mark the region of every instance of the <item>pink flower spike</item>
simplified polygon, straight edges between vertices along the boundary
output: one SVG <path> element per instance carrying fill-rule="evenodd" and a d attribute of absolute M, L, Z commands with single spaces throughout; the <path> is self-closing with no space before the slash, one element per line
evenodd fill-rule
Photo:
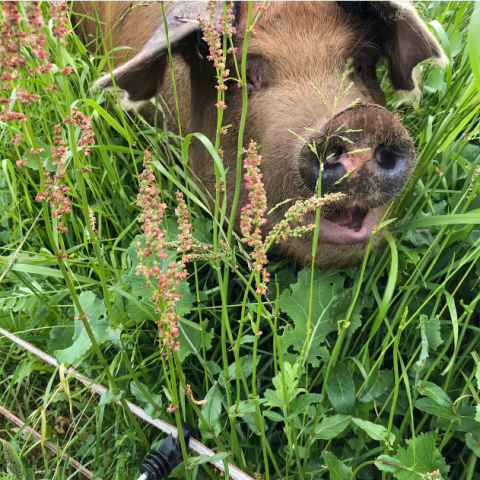
<path fill-rule="evenodd" d="M 254 249 L 250 254 L 253 259 L 253 269 L 262 272 L 262 280 L 257 283 L 257 293 L 262 294 L 266 294 L 270 274 L 266 271 L 265 266 L 268 261 L 265 251 L 266 244 L 262 239 L 261 228 L 268 220 L 263 216 L 267 209 L 267 198 L 259 167 L 261 162 L 261 157 L 257 152 L 257 144 L 251 140 L 244 163 L 245 175 L 245 186 L 249 191 L 249 203 L 241 209 L 241 220 L 240 222 L 241 232 L 243 236 L 242 241 L 245 242 Z"/>

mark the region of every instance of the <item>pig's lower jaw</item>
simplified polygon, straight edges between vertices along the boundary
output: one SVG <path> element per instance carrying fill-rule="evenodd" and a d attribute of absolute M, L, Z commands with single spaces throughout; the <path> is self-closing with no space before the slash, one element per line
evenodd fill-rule
<path fill-rule="evenodd" d="M 319 240 L 322 244 L 345 245 L 350 245 L 368 242 L 372 234 L 374 226 L 382 221 L 384 209 L 380 207 L 367 210 L 357 207 L 353 207 L 340 214 L 320 219 L 319 236 Z"/>

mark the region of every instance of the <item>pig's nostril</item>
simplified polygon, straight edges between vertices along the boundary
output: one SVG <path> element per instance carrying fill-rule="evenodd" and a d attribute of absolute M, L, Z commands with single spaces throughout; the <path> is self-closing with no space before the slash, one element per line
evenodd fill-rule
<path fill-rule="evenodd" d="M 340 147 L 336 147 L 328 149 L 325 154 L 324 167 L 325 168 L 334 167 L 336 163 L 337 163 L 344 152 L 342 147 L 338 146 Z"/>
<path fill-rule="evenodd" d="M 397 162 L 405 156 L 402 151 L 395 151 L 398 149 L 392 148 L 387 149 L 384 145 L 379 145 L 375 150 L 375 157 L 378 163 L 382 169 L 391 170 L 397 166 Z"/>

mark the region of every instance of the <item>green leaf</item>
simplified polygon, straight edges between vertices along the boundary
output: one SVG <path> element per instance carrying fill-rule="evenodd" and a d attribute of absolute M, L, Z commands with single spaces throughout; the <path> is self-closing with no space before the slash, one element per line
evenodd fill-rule
<path fill-rule="evenodd" d="M 480 214 L 468 213 L 470 214 L 457 214 L 441 215 L 430 217 L 423 217 L 403 223 L 390 229 L 392 233 L 398 233 L 420 228 L 441 225 L 459 225 L 463 224 L 467 225 L 480 223 Z M 476 113 L 475 111 L 471 113 Z"/>
<path fill-rule="evenodd" d="M 240 357 L 239 364 L 240 369 L 247 379 L 253 372 L 253 355 L 245 355 Z M 235 362 L 228 366 L 229 379 L 232 380 L 236 379 L 236 366 Z M 259 363 L 262 355 L 257 355 L 257 367 Z"/>
<path fill-rule="evenodd" d="M 395 440 L 395 435 L 391 432 L 387 439 L 387 429 L 381 425 L 368 421 L 358 418 L 352 418 L 352 421 L 366 432 L 368 436 L 375 440 L 386 442 L 391 445 L 392 445 Z"/>
<path fill-rule="evenodd" d="M 234 416 L 241 417 L 247 413 L 254 412 L 256 411 L 256 400 L 252 399 L 247 400 L 241 400 L 238 405 L 238 409 L 234 403 L 229 409 L 229 416 Z M 259 405 L 267 401 L 264 399 L 258 399 Z"/>
<path fill-rule="evenodd" d="M 323 399 L 323 395 L 319 394 L 312 393 L 308 393 L 299 396 L 292 401 L 290 407 L 291 405 L 291 413 L 287 415 L 286 420 L 290 420 L 301 413 L 303 409 L 312 404 L 321 402 Z"/>
<path fill-rule="evenodd" d="M 202 216 L 197 216 L 193 224 L 193 235 L 196 239 L 202 243 L 209 245 L 213 244 L 213 238 L 212 234 L 213 224 L 212 220 L 206 218 Z"/>
<path fill-rule="evenodd" d="M 310 343 L 308 347 L 308 360 L 314 367 L 318 367 L 320 362 L 318 357 L 325 356 L 326 350 L 321 346 L 327 334 L 338 329 L 335 320 L 344 292 L 344 279 L 336 269 L 323 272 L 315 270 L 313 280 L 313 292 L 311 322 L 310 326 L 311 330 Z M 290 348 L 299 353 L 303 350 L 307 337 L 307 330 L 309 313 L 311 268 L 309 267 L 300 272 L 298 276 L 298 282 L 292 286 L 292 290 L 285 290 L 279 300 L 279 308 L 291 317 L 295 325 L 294 329 L 287 327 L 279 338 L 282 350 L 285 354 Z"/>
<path fill-rule="evenodd" d="M 467 115 L 462 115 L 462 117 L 457 119 L 460 120 L 454 124 L 457 126 L 445 137 L 443 143 L 437 148 L 437 152 L 441 153 L 456 139 L 460 132 L 462 132 L 477 112 L 474 110 Z M 450 216 L 454 217 L 457 215 L 452 215 Z M 466 216 L 468 214 L 462 214 Z M 439 217 L 444 217 L 443 215 Z M 469 223 L 468 221 L 464 223 Z"/>
<path fill-rule="evenodd" d="M 109 390 L 100 396 L 100 399 L 99 406 L 103 405 L 112 404 L 113 404 L 120 400 L 124 392 L 120 390 L 115 395 L 115 391 L 113 389 L 109 389 Z"/>
<path fill-rule="evenodd" d="M 51 355 L 55 355 L 55 351 L 60 350 L 66 349 L 72 345 L 73 331 L 69 327 L 65 326 L 58 326 L 50 329 L 50 340 L 48 344 L 47 352 Z"/>
<path fill-rule="evenodd" d="M 62 271 L 57 269 L 28 264 L 17 263 L 12 266 L 11 269 L 13 271 L 23 272 L 31 274 L 40 275 L 44 275 L 48 277 L 59 278 L 64 278 Z M 80 275 L 71 273 L 76 281 L 84 283 L 91 283 L 91 279 L 87 277 Z"/>
<path fill-rule="evenodd" d="M 6 441 L 0 438 L 0 442 L 3 444 L 4 458 L 6 463 L 6 467 L 9 471 L 12 479 L 15 480 L 24 480 L 26 477 L 26 473 L 21 460 L 11 445 Z"/>
<path fill-rule="evenodd" d="M 124 347 L 122 341 L 122 332 L 124 327 L 122 324 L 118 324 L 115 328 L 109 328 L 108 334 L 108 341 L 122 351 L 124 351 Z"/>
<path fill-rule="evenodd" d="M 330 480 L 349 480 L 352 476 L 352 472 L 345 464 L 332 454 L 328 451 L 324 451 L 323 456 L 327 465 L 328 469 L 330 473 Z"/>
<path fill-rule="evenodd" d="M 387 390 L 388 386 L 392 383 L 393 379 L 393 373 L 389 370 L 376 370 L 373 372 L 371 372 L 369 377 L 364 387 L 361 391 L 359 398 L 360 401 L 365 403 L 373 400 L 383 394 Z"/>
<path fill-rule="evenodd" d="M 217 382 L 210 389 L 205 398 L 207 401 L 202 407 L 201 411 L 204 418 L 208 425 L 204 425 L 203 421 L 199 421 L 199 426 L 202 437 L 206 439 L 217 437 L 221 431 L 220 416 L 222 409 L 222 396 Z"/>
<path fill-rule="evenodd" d="M 480 457 L 480 444 L 478 438 L 478 430 L 474 432 L 468 432 L 465 437 L 466 439 L 466 444 L 469 449 L 473 451 L 474 454 L 478 457 Z"/>
<path fill-rule="evenodd" d="M 445 92 L 447 87 L 445 80 L 444 82 L 445 70 L 436 66 L 429 75 L 427 83 L 425 87 L 429 92 L 429 93 L 433 93 L 438 91 L 441 92 Z"/>
<path fill-rule="evenodd" d="M 205 454 L 194 457 L 189 458 L 189 464 L 192 465 L 198 465 L 207 463 L 211 463 L 215 462 L 220 461 L 226 458 L 230 455 L 228 452 L 220 452 L 212 456 L 208 455 Z"/>
<path fill-rule="evenodd" d="M 415 368 L 420 371 L 425 366 L 425 362 L 429 355 L 427 351 L 431 350 L 435 351 L 438 346 L 443 342 L 440 335 L 440 323 L 438 315 L 429 321 L 427 315 L 420 315 L 419 319 L 420 323 L 419 327 L 421 331 L 422 346 L 419 360 L 415 364 Z"/>
<path fill-rule="evenodd" d="M 279 400 L 274 390 L 268 389 L 264 392 L 265 400 L 266 398 L 267 402 L 265 405 L 268 406 L 278 407 L 283 409 L 285 405 L 285 403 Z"/>
<path fill-rule="evenodd" d="M 252 432 L 258 436 L 261 436 L 261 431 L 258 424 L 257 423 L 255 418 L 252 413 L 248 413 L 243 416 L 243 419 L 247 424 L 249 428 Z"/>
<path fill-rule="evenodd" d="M 254 343 L 255 339 L 255 335 L 242 335 L 241 340 L 241 345 L 249 343 Z"/>
<path fill-rule="evenodd" d="M 480 361 L 476 366 L 476 371 L 475 376 L 477 383 L 477 390 L 480 390 Z"/>
<path fill-rule="evenodd" d="M 162 398 L 160 394 L 153 394 L 149 388 L 143 383 L 139 382 L 145 391 L 150 397 L 154 401 L 155 405 L 152 405 L 151 403 L 140 389 L 135 381 L 131 381 L 130 385 L 130 389 L 139 404 L 146 412 L 149 415 L 153 418 L 158 418 L 160 414 L 160 408 L 162 405 Z"/>
<path fill-rule="evenodd" d="M 418 386 L 418 390 L 420 394 L 427 396 L 433 399 L 437 403 L 442 406 L 451 408 L 453 407 L 453 403 L 449 396 L 443 391 L 440 387 L 433 383 L 428 381 L 421 382 Z"/>
<path fill-rule="evenodd" d="M 480 422 L 480 405 L 479 403 L 476 407 L 476 413 L 475 420 L 478 422 Z"/>
<path fill-rule="evenodd" d="M 391 473 L 394 473 L 401 469 L 403 465 L 396 459 L 390 456 L 386 455 L 381 455 L 376 459 L 375 464 L 379 470 Z"/>
<path fill-rule="evenodd" d="M 85 313 L 94 337 L 100 346 L 108 340 L 110 327 L 109 323 L 101 318 L 106 317 L 106 310 L 104 301 L 97 298 L 95 294 L 90 291 L 80 293 L 79 298 L 80 304 Z M 89 337 L 84 327 L 82 320 L 75 320 L 75 332 L 73 338 L 73 344 L 69 347 L 65 349 L 56 351 L 55 355 L 59 363 L 72 364 L 78 362 L 90 349 L 92 345 Z M 75 317 L 79 315 L 78 311 L 75 307 Z"/>
<path fill-rule="evenodd" d="M 289 402 L 293 402 L 297 395 L 301 393 L 304 390 L 298 388 L 299 378 L 299 362 L 295 363 L 293 366 L 288 362 L 284 362 L 285 391 L 283 385 L 282 373 L 279 371 L 276 376 L 272 378 L 272 382 L 275 387 L 275 395 L 281 403 L 283 411 L 286 409 L 287 401 L 285 394 L 286 392 Z"/>
<path fill-rule="evenodd" d="M 355 387 L 350 370 L 342 363 L 338 361 L 336 368 L 331 370 L 328 377 L 326 391 L 331 404 L 338 413 L 346 415 L 353 413 L 353 409 L 355 404 Z"/>
<path fill-rule="evenodd" d="M 425 332 L 425 336 L 428 342 L 429 350 L 435 351 L 443 342 L 441 338 L 440 331 L 440 321 L 437 315 L 434 319 L 426 320 L 426 318 L 424 324 Z"/>
<path fill-rule="evenodd" d="M 275 422 L 282 422 L 286 420 L 279 414 L 273 411 L 269 410 L 262 412 L 263 416 Z"/>
<path fill-rule="evenodd" d="M 130 137 L 126 129 L 123 128 L 118 122 L 118 121 L 113 118 L 111 114 L 94 101 L 88 98 L 84 98 L 84 101 L 89 104 L 93 108 L 94 108 L 101 117 L 124 138 L 129 139 Z"/>
<path fill-rule="evenodd" d="M 178 351 L 178 358 L 182 363 L 191 353 L 199 354 L 203 351 L 202 342 L 202 330 L 203 332 L 203 339 L 205 350 L 209 350 L 212 346 L 212 342 L 214 335 L 213 329 L 207 330 L 209 323 L 208 319 L 204 319 L 199 326 L 200 330 L 188 326 L 181 318 L 179 324 L 180 333 L 177 339 L 180 343 L 180 347 Z"/>
<path fill-rule="evenodd" d="M 347 427 L 351 421 L 351 417 L 349 416 L 339 414 L 329 417 L 324 417 L 321 422 L 317 426 L 315 430 L 315 439 L 328 440 L 332 438 L 336 437 L 342 433 Z"/>
<path fill-rule="evenodd" d="M 432 398 L 428 397 L 424 397 L 417 400 L 414 405 L 417 409 L 435 416 L 452 420 L 456 420 L 460 418 L 453 413 L 452 407 L 446 407 L 438 403 Z"/>
<path fill-rule="evenodd" d="M 420 474 L 425 474 L 440 470 L 442 476 L 447 477 L 449 470 L 449 466 L 447 466 L 445 460 L 436 447 L 435 438 L 433 434 L 428 434 L 422 433 L 416 437 L 414 443 L 411 439 L 405 440 L 408 446 L 407 450 L 399 447 L 394 458 L 401 464 L 408 468 L 412 469 L 414 472 L 406 470 L 399 470 L 394 473 L 394 477 L 399 480 L 420 480 Z"/>
<path fill-rule="evenodd" d="M 454 335 L 454 345 L 455 349 L 457 348 L 458 340 L 458 333 L 459 329 L 458 324 L 458 317 L 456 308 L 455 301 L 452 295 L 446 291 L 444 291 L 452 322 L 452 326 Z"/>
<path fill-rule="evenodd" d="M 471 433 L 478 429 L 478 424 L 475 420 L 476 407 L 470 406 L 458 407 L 457 405 L 456 413 L 457 415 L 455 421 L 453 422 L 449 419 L 439 419 L 439 421 L 436 421 L 435 426 L 437 426 L 443 430 L 448 430 L 452 432 Z"/>

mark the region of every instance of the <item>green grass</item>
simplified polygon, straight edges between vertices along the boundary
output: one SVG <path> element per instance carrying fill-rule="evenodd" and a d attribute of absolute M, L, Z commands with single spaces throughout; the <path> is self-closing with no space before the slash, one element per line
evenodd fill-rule
<path fill-rule="evenodd" d="M 17 86 L 41 96 L 38 102 L 27 106 L 15 101 L 14 110 L 26 113 L 26 122 L 0 122 L 0 325 L 113 390 L 103 401 L 73 379 L 61 381 L 59 372 L 6 339 L 0 337 L 0 403 L 44 435 L 45 439 L 104 479 L 134 479 L 149 448 L 157 446 L 166 436 L 113 403 L 113 395 L 132 401 L 173 425 L 188 421 L 200 429 L 198 439 L 252 476 L 257 473 L 265 479 L 385 479 L 418 480 L 422 478 L 479 479 L 477 459 L 480 454 L 480 305 L 480 208 L 479 197 L 480 7 L 469 2 L 424 2 L 416 4 L 452 61 L 447 68 L 423 66 L 424 96 L 419 105 L 407 106 L 399 100 L 383 77 L 391 111 L 397 109 L 416 144 L 418 163 L 413 180 L 396 205 L 395 219 L 383 249 L 369 252 L 363 263 L 349 269 L 318 271 L 309 266 L 301 269 L 290 260 L 270 257 L 268 267 L 271 277 L 268 296 L 254 294 L 255 279 L 245 247 L 219 220 L 231 214 L 223 211 L 220 193 L 213 213 L 187 178 L 188 140 L 152 127 L 110 105 L 104 93 L 91 88 L 109 58 L 89 55 L 76 35 L 70 33 L 66 47 L 45 27 L 53 70 L 12 81 L 0 96 L 11 96 Z M 180 350 L 166 359 L 159 346 L 149 286 L 136 275 L 136 237 L 142 234 L 136 203 L 144 149 L 151 149 L 156 176 L 166 206 L 167 241 L 177 242 L 175 190 L 182 189 L 189 204 L 195 238 L 220 255 L 217 259 L 191 262 L 180 286 Z M 52 172 L 53 127 L 70 114 L 72 105 L 92 118 L 95 142 L 89 157 L 78 144 L 80 130 L 72 125 L 61 125 L 67 148 L 67 174 L 72 210 L 62 218 L 69 231 L 60 235 L 48 204 L 34 199 L 46 187 L 41 162 Z M 81 475 L 0 414 L 0 436 L 22 460 L 24 472 L 8 478 L 77 478 Z M 176 478 L 221 478 L 209 464 L 182 465 L 175 470 Z M 0 453 L 0 478 L 7 473 L 7 453 Z M 220 246 L 220 238 L 230 238 L 233 257 Z M 205 144 L 216 157 L 219 138 Z M 195 400 L 209 400 L 198 406 L 184 390 L 189 384 Z M 89 220 L 89 207 L 95 212 L 97 233 Z M 14 163 L 20 158 L 30 158 L 22 171 Z M 66 66 L 74 67 L 69 76 L 56 72 Z M 25 49 L 29 66 L 39 62 Z M 10 140 L 18 132 L 23 136 L 18 146 Z M 179 404 L 174 414 L 166 411 L 171 403 Z M 217 161 L 217 181 L 225 173 Z M 30 148 L 45 148 L 41 154 L 30 154 Z M 45 18 L 49 18 L 48 5 L 42 2 Z M 59 90 L 43 90 L 54 83 Z M 440 469 L 441 476 L 425 476 Z M 171 261 L 181 257 L 170 251 Z"/>

